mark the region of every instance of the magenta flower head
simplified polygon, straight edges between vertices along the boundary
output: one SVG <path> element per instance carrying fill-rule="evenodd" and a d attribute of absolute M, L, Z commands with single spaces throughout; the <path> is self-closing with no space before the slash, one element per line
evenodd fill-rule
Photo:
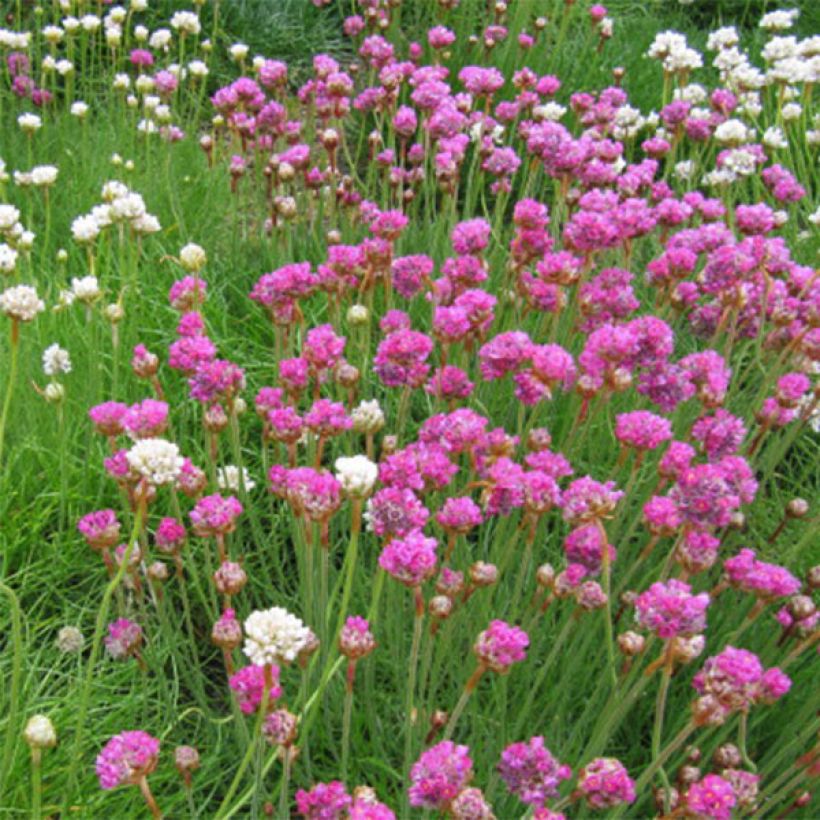
<path fill-rule="evenodd" d="M 614 807 L 624 803 L 633 803 L 636 798 L 635 785 L 622 763 L 614 758 L 596 758 L 579 771 L 578 790 L 585 798 L 588 806 L 593 809 L 602 809 Z"/>
<path fill-rule="evenodd" d="M 636 411 L 619 414 L 616 419 L 615 437 L 624 445 L 640 450 L 654 450 L 664 442 L 672 439 L 672 431 L 671 424 L 667 419 L 647 411 Z"/>
<path fill-rule="evenodd" d="M 686 793 L 686 806 L 688 813 L 700 817 L 710 818 L 710 820 L 730 820 L 733 809 L 737 801 L 734 789 L 728 781 L 715 774 L 707 774 L 699 781 L 691 785 Z"/>
<path fill-rule="evenodd" d="M 164 553 L 172 554 L 181 548 L 185 541 L 186 537 L 186 531 L 184 526 L 176 519 L 172 517 L 165 517 L 160 522 L 155 533 L 154 539 L 158 550 Z"/>
<path fill-rule="evenodd" d="M 437 560 L 436 551 L 438 543 L 435 538 L 427 537 L 418 529 L 403 538 L 391 540 L 384 548 L 379 557 L 379 565 L 395 579 L 409 587 L 417 587 L 434 574 Z"/>
<path fill-rule="evenodd" d="M 97 757 L 95 767 L 101 788 L 105 790 L 113 789 L 121 785 L 136 784 L 156 769 L 160 746 L 159 741 L 143 731 L 125 731 L 110 739 Z"/>
<path fill-rule="evenodd" d="M 233 496 L 224 497 L 219 494 L 214 494 L 200 499 L 190 513 L 194 533 L 201 537 L 224 535 L 233 531 L 236 526 L 236 520 L 243 510 L 241 503 Z"/>
<path fill-rule="evenodd" d="M 411 783 L 408 792 L 411 806 L 442 811 L 446 810 L 472 777 L 472 763 L 467 745 L 455 745 L 452 741 L 446 740 L 424 751 L 411 769 L 410 775 Z"/>
<path fill-rule="evenodd" d="M 368 500 L 365 517 L 371 530 L 379 537 L 395 536 L 402 537 L 415 530 L 421 530 L 427 522 L 430 513 L 409 488 L 386 487 L 379 491 Z"/>
<path fill-rule="evenodd" d="M 464 535 L 474 528 L 482 523 L 483 518 L 480 507 L 468 496 L 461 497 L 451 497 L 447 499 L 435 516 L 436 521 L 445 531 L 460 535 Z"/>
<path fill-rule="evenodd" d="M 586 523 L 606 517 L 613 511 L 618 502 L 623 496 L 623 492 L 614 489 L 615 485 L 611 480 L 603 483 L 595 481 L 589 475 L 572 481 L 563 494 L 563 519 L 574 525 Z"/>
<path fill-rule="evenodd" d="M 111 657 L 115 659 L 122 659 L 130 656 L 138 652 L 143 640 L 143 633 L 140 625 L 123 617 L 109 624 L 108 629 L 109 634 L 104 639 L 105 648 Z"/>
<path fill-rule="evenodd" d="M 265 684 L 265 667 L 256 665 L 248 665 L 241 669 L 229 678 L 229 685 L 236 695 L 241 711 L 245 714 L 250 714 L 256 711 L 262 702 Z M 272 664 L 270 667 L 273 684 L 269 693 L 269 705 L 282 695 L 282 689 L 278 684 L 280 671 L 278 665 Z"/>
<path fill-rule="evenodd" d="M 314 786 L 310 791 L 300 790 L 296 793 L 297 813 L 309 820 L 340 820 L 347 815 L 347 811 L 352 803 L 352 798 L 347 794 L 344 784 L 339 781 L 333 781 L 327 784 L 321 783 Z"/>
<path fill-rule="evenodd" d="M 146 399 L 141 402 L 131 406 L 123 416 L 121 421 L 123 429 L 132 440 L 161 437 L 167 428 L 169 407 L 167 403 L 151 399 Z"/>
<path fill-rule="evenodd" d="M 376 647 L 376 641 L 370 629 L 368 621 L 360 616 L 349 616 L 343 626 L 339 638 L 339 648 L 342 654 L 352 660 L 357 660 L 371 653 Z"/>
<path fill-rule="evenodd" d="M 778 565 L 757 560 L 754 550 L 744 548 L 735 556 L 724 561 L 724 572 L 731 585 L 736 588 L 753 594 L 764 600 L 771 600 L 796 594 L 800 590 L 801 582 L 786 569 Z"/>
<path fill-rule="evenodd" d="M 657 582 L 636 598 L 635 604 L 637 621 L 641 626 L 654 632 L 663 640 L 680 636 L 690 636 L 701 633 L 706 627 L 706 611 L 711 601 L 707 593 L 692 594 L 690 586 L 682 581 L 673 579 L 665 583 Z"/>
<path fill-rule="evenodd" d="M 524 630 L 500 620 L 493 620 L 487 629 L 480 633 L 474 645 L 473 650 L 481 664 L 500 674 L 506 674 L 509 670 L 513 663 L 522 661 L 526 659 L 526 650 L 529 644 L 529 638 Z"/>
<path fill-rule="evenodd" d="M 123 432 L 122 420 L 128 409 L 126 404 L 111 401 L 96 405 L 89 410 L 89 416 L 97 432 L 106 436 L 116 436 Z"/>
<path fill-rule="evenodd" d="M 78 521 L 77 528 L 92 549 L 102 549 L 113 546 L 119 541 L 121 526 L 114 511 L 110 509 L 105 509 L 86 514 Z"/>
<path fill-rule="evenodd" d="M 545 746 L 543 736 L 534 736 L 529 741 L 510 744 L 502 753 L 501 760 L 497 767 L 500 775 L 510 791 L 518 797 L 522 802 L 534 805 L 542 805 L 549 799 L 557 795 L 560 781 L 567 779 L 572 775 L 569 767 L 560 763 Z"/>

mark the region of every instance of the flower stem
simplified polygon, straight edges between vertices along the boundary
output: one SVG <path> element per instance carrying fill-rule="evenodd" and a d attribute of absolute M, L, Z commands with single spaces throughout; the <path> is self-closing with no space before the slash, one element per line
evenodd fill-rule
<path fill-rule="evenodd" d="M 404 763 L 402 770 L 405 778 L 409 772 L 412 749 L 413 729 L 414 723 L 413 708 L 417 670 L 424 617 L 424 603 L 420 587 L 413 587 L 415 610 L 413 635 L 408 670 L 404 719 L 405 723 Z"/>
<path fill-rule="evenodd" d="M 161 818 L 162 814 L 151 791 L 146 777 L 144 776 L 140 778 L 138 783 L 140 790 L 151 813 L 154 818 Z"/>
<path fill-rule="evenodd" d="M 468 680 L 457 704 L 451 715 L 444 732 L 444 738 L 449 739 L 452 735 L 456 724 L 463 711 L 466 706 L 471 694 L 478 684 L 486 669 L 482 664 L 479 664 Z"/>
<path fill-rule="evenodd" d="M 11 764 L 17 735 L 16 726 L 18 713 L 21 701 L 20 694 L 20 682 L 22 670 L 22 658 L 23 654 L 22 637 L 22 622 L 21 611 L 18 599 L 13 590 L 0 581 L 0 590 L 8 599 L 11 616 L 11 637 L 12 653 L 11 674 L 9 690 L 9 708 L 8 715 L 5 725 L 5 737 L 2 756 L 0 760 L 0 799 L 3 795 L 4 784 L 10 784 L 7 773 Z"/>
<path fill-rule="evenodd" d="M 653 728 L 651 750 L 653 763 L 659 759 L 661 751 L 661 744 L 663 725 L 668 692 L 670 684 L 674 660 L 671 650 L 671 644 L 667 642 L 665 649 L 664 663 L 662 671 L 662 676 L 656 702 L 655 716 Z M 669 785 L 668 779 L 661 763 L 657 768 L 660 773 L 665 790 L 666 799 L 668 799 Z"/>
<path fill-rule="evenodd" d="M 137 505 L 133 526 L 127 547 L 117 571 L 106 587 L 97 615 L 91 649 L 88 662 L 85 679 L 82 685 L 76 711 L 77 715 L 73 749 L 67 777 L 68 788 L 65 795 L 66 801 L 70 795 L 79 761 L 83 760 L 82 743 L 85 730 L 90 694 L 97 662 L 99 658 L 103 634 L 108 616 L 112 598 L 122 582 L 133 551 L 136 547 L 145 517 L 145 501 L 141 500 Z"/>
<path fill-rule="evenodd" d="M 41 749 L 37 748 L 32 748 L 31 753 L 32 779 L 32 790 L 31 813 L 33 820 L 40 820 L 41 816 L 41 793 L 42 789 L 41 774 Z"/>
<path fill-rule="evenodd" d="M 2 415 L 0 415 L 0 467 L 2 464 L 6 426 L 15 384 L 17 372 L 19 356 L 19 324 L 17 320 L 12 318 L 11 322 L 10 349 L 10 361 L 6 393 L 3 404 Z"/>
<path fill-rule="evenodd" d="M 347 781 L 352 710 L 353 698 L 353 683 L 355 675 L 355 660 L 349 660 L 348 667 L 343 715 L 342 748 L 341 756 L 342 776 L 343 783 Z"/>

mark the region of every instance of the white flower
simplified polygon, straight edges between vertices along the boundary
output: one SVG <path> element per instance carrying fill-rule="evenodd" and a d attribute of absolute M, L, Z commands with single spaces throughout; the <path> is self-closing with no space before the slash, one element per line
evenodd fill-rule
<path fill-rule="evenodd" d="M 351 412 L 351 416 L 353 423 L 353 427 L 357 432 L 369 434 L 375 433 L 383 427 L 385 422 L 385 416 L 377 400 L 361 401 L 359 405 Z"/>
<path fill-rule="evenodd" d="M 88 114 L 89 106 L 85 102 L 77 101 L 72 104 L 70 110 L 71 115 L 82 119 Z"/>
<path fill-rule="evenodd" d="M 130 86 L 131 82 L 130 78 L 127 74 L 119 73 L 115 74 L 112 86 L 115 90 L 127 90 Z"/>
<path fill-rule="evenodd" d="M 209 71 L 206 63 L 200 60 L 192 60 L 188 65 L 188 69 L 192 77 L 202 78 L 208 75 Z"/>
<path fill-rule="evenodd" d="M 104 202 L 110 203 L 119 198 L 127 196 L 130 192 L 127 186 L 119 180 L 109 180 L 103 184 L 101 191 L 101 197 Z"/>
<path fill-rule="evenodd" d="M 122 42 L 122 31 L 120 27 L 112 25 L 105 28 L 105 39 L 107 45 L 116 47 Z"/>
<path fill-rule="evenodd" d="M 691 179 L 695 169 L 695 163 L 691 160 L 677 162 L 674 168 L 674 173 L 677 179 L 682 180 L 687 180 Z"/>
<path fill-rule="evenodd" d="M 15 270 L 18 257 L 18 252 L 5 243 L 0 243 L 0 272 L 8 274 L 13 272 Z"/>
<path fill-rule="evenodd" d="M 0 296 L 0 310 L 11 318 L 26 322 L 33 320 L 37 314 L 45 310 L 45 304 L 38 296 L 34 287 L 23 285 L 18 285 L 6 289 Z"/>
<path fill-rule="evenodd" d="M 778 127 L 773 126 L 767 129 L 764 133 L 762 141 L 765 146 L 774 149 L 779 149 L 788 148 L 788 142 L 782 130 Z"/>
<path fill-rule="evenodd" d="M 340 457 L 335 461 L 336 477 L 347 495 L 358 498 L 365 497 L 372 491 L 378 476 L 378 466 L 363 455 L 358 455 L 351 457 Z"/>
<path fill-rule="evenodd" d="M 72 368 L 70 358 L 68 351 L 62 348 L 56 342 L 44 350 L 42 357 L 43 369 L 46 376 L 53 376 L 69 373 Z"/>
<path fill-rule="evenodd" d="M 102 229 L 110 225 L 112 221 L 111 216 L 111 209 L 109 205 L 105 204 L 93 206 L 90 215 L 95 221 L 99 229 Z"/>
<path fill-rule="evenodd" d="M 116 222 L 134 220 L 142 216 L 146 213 L 146 207 L 142 196 L 137 193 L 132 192 L 115 199 L 110 203 L 110 211 L 112 220 Z"/>
<path fill-rule="evenodd" d="M 711 51 L 719 51 L 730 48 L 737 45 L 739 41 L 739 35 L 736 28 L 732 26 L 726 26 L 718 29 L 710 33 L 707 42 L 707 49 Z"/>
<path fill-rule="evenodd" d="M 125 314 L 123 307 L 118 303 L 111 303 L 105 307 L 103 312 L 107 320 L 113 324 L 116 324 L 124 318 Z"/>
<path fill-rule="evenodd" d="M 248 46 L 242 43 L 235 43 L 229 47 L 229 53 L 232 59 L 238 62 L 246 58 L 249 50 Z"/>
<path fill-rule="evenodd" d="M 180 250 L 179 259 L 182 266 L 189 272 L 199 272 L 205 265 L 207 261 L 207 256 L 205 250 L 200 246 L 194 243 L 188 243 Z"/>
<path fill-rule="evenodd" d="M 767 30 L 774 31 L 784 30 L 791 28 L 800 13 L 799 9 L 789 9 L 787 10 L 777 10 L 764 14 L 759 23 L 759 27 Z"/>
<path fill-rule="evenodd" d="M 70 74 L 74 71 L 74 64 L 70 60 L 66 59 L 61 59 L 57 61 L 55 66 L 57 71 L 60 75 L 64 77 Z"/>
<path fill-rule="evenodd" d="M 143 25 L 138 25 L 134 28 L 133 32 L 135 40 L 142 43 L 148 39 L 150 33 L 147 27 Z"/>
<path fill-rule="evenodd" d="M 80 25 L 79 19 L 73 16 L 69 15 L 62 19 L 62 26 L 66 33 L 71 34 L 75 33 L 79 29 Z"/>
<path fill-rule="evenodd" d="M 239 468 L 235 465 L 228 465 L 217 469 L 217 484 L 220 489 L 225 490 L 239 491 L 241 489 Z M 249 492 L 257 485 L 251 478 L 247 468 L 243 467 L 242 474 L 245 491 Z"/>
<path fill-rule="evenodd" d="M 72 291 L 76 299 L 81 302 L 89 304 L 99 299 L 102 294 L 99 285 L 97 277 L 89 275 L 84 277 L 78 278 L 74 277 L 71 281 Z"/>
<path fill-rule="evenodd" d="M 20 215 L 19 209 L 9 204 L 0 204 L 0 231 L 6 231 L 13 227 L 19 219 Z"/>
<path fill-rule="evenodd" d="M 560 121 L 568 109 L 564 106 L 554 102 L 550 102 L 545 104 L 533 107 L 533 114 L 536 121 L 546 120 L 554 122 Z"/>
<path fill-rule="evenodd" d="M 91 215 L 84 215 L 76 218 L 72 221 L 71 230 L 74 240 L 79 243 L 86 243 L 94 241 L 99 234 L 100 229 L 96 219 Z"/>
<path fill-rule="evenodd" d="M 99 29 L 102 20 L 96 15 L 92 14 L 85 14 L 80 20 L 80 24 L 86 32 L 93 32 Z"/>
<path fill-rule="evenodd" d="M 35 233 L 29 230 L 24 230 L 20 235 L 17 241 L 17 245 L 20 250 L 27 251 L 32 249 L 36 237 Z"/>
<path fill-rule="evenodd" d="M 752 132 L 742 121 L 735 119 L 729 119 L 718 126 L 714 133 L 714 137 L 717 142 L 727 144 L 740 144 L 749 141 L 752 136 Z"/>
<path fill-rule="evenodd" d="M 145 11 L 148 7 L 148 0 L 131 0 L 130 5 L 131 11 L 136 12 L 140 12 Z"/>
<path fill-rule="evenodd" d="M 808 221 L 817 227 L 820 227 L 820 206 L 808 217 Z"/>
<path fill-rule="evenodd" d="M 131 221 L 131 227 L 136 233 L 145 235 L 159 232 L 161 229 L 161 225 L 157 217 L 147 213 Z"/>
<path fill-rule="evenodd" d="M 761 55 L 766 62 L 773 62 L 794 56 L 797 52 L 797 39 L 791 35 L 784 37 L 773 37 L 766 43 L 762 50 Z"/>
<path fill-rule="evenodd" d="M 39 187 L 45 187 L 55 184 L 58 174 L 58 168 L 51 165 L 35 166 L 31 171 L 32 184 Z"/>
<path fill-rule="evenodd" d="M 64 626 L 59 631 L 55 643 L 58 650 L 64 653 L 75 653 L 81 651 L 84 643 L 84 637 L 81 631 L 77 627 L 71 626 Z"/>
<path fill-rule="evenodd" d="M 38 115 L 31 113 L 24 113 L 18 116 L 17 121 L 20 128 L 27 133 L 33 133 L 39 129 L 42 125 L 42 120 Z"/>
<path fill-rule="evenodd" d="M 55 729 L 50 719 L 46 715 L 39 714 L 31 717 L 28 721 L 23 732 L 23 737 L 32 749 L 41 749 L 55 746 L 57 742 L 57 737 Z"/>
<path fill-rule="evenodd" d="M 370 315 L 367 306 L 360 304 L 353 304 L 348 310 L 346 316 L 347 321 L 352 325 L 356 326 L 366 324 L 369 320 Z"/>
<path fill-rule="evenodd" d="M 63 38 L 64 34 L 62 30 L 59 26 L 51 25 L 43 27 L 42 32 L 43 36 L 46 41 L 52 44 L 59 43 Z"/>
<path fill-rule="evenodd" d="M 130 469 L 155 486 L 174 483 L 180 474 L 183 463 L 183 459 L 180 455 L 177 445 L 164 439 L 156 438 L 145 438 L 136 442 L 127 453 L 127 459 Z"/>
<path fill-rule="evenodd" d="M 64 398 L 65 392 L 64 386 L 58 382 L 49 382 L 43 391 L 43 395 L 47 402 L 52 403 L 58 403 Z"/>
<path fill-rule="evenodd" d="M 276 663 L 292 663 L 308 642 L 311 633 L 301 620 L 281 607 L 274 607 L 270 609 L 253 611 L 244 623 L 245 641 L 243 651 L 253 664 L 260 666 Z"/>
<path fill-rule="evenodd" d="M 155 50 L 165 50 L 170 44 L 172 40 L 172 35 L 169 29 L 158 29 L 152 33 L 149 39 L 149 46 Z"/>
<path fill-rule="evenodd" d="M 802 107 L 799 103 L 791 102 L 784 105 L 781 112 L 783 120 L 787 122 L 799 119 L 802 113 Z"/>
<path fill-rule="evenodd" d="M 178 30 L 184 34 L 198 35 L 201 30 L 201 25 L 199 19 L 195 13 L 188 11 L 179 11 L 174 13 L 170 20 L 170 24 L 174 29 Z"/>

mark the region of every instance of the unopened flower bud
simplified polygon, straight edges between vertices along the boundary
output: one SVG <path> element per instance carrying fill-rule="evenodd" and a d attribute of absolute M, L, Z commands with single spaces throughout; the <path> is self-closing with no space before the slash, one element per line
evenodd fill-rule
<path fill-rule="evenodd" d="M 55 642 L 58 650 L 63 653 L 76 653 L 82 650 L 84 643 L 84 637 L 81 631 L 77 627 L 71 626 L 65 626 L 60 629 Z"/>
<path fill-rule="evenodd" d="M 348 362 L 340 361 L 334 370 L 335 380 L 339 385 L 348 389 L 355 387 L 360 378 L 360 372 L 358 368 Z"/>
<path fill-rule="evenodd" d="M 225 429 L 229 422 L 227 415 L 223 407 L 216 403 L 209 406 L 206 410 L 203 416 L 203 426 L 210 432 L 218 433 Z"/>
<path fill-rule="evenodd" d="M 123 307 L 118 303 L 112 303 L 107 305 L 104 311 L 105 318 L 112 324 L 117 324 L 124 318 L 125 314 Z"/>
<path fill-rule="evenodd" d="M 679 791 L 674 787 L 670 786 L 668 790 L 663 787 L 658 787 L 653 790 L 653 799 L 657 810 L 659 814 L 663 814 L 665 810 L 665 806 L 668 798 L 669 806 L 671 810 L 677 807 L 680 799 Z"/>
<path fill-rule="evenodd" d="M 383 456 L 393 454 L 398 448 L 398 438 L 394 435 L 385 435 L 382 440 L 381 449 Z"/>
<path fill-rule="evenodd" d="M 246 573 L 239 563 L 228 561 L 224 561 L 214 574 L 213 578 L 218 592 L 223 595 L 236 595 L 243 589 L 246 584 L 248 579 Z"/>
<path fill-rule="evenodd" d="M 436 595 L 431 598 L 428 605 L 430 616 L 436 619 L 444 620 L 452 613 L 453 605 L 452 599 L 445 595 Z"/>
<path fill-rule="evenodd" d="M 806 577 L 806 581 L 809 587 L 814 590 L 820 588 L 820 565 L 816 565 L 808 570 Z"/>
<path fill-rule="evenodd" d="M 65 388 L 60 382 L 49 382 L 43 390 L 43 396 L 47 402 L 56 404 L 62 401 L 65 395 Z"/>
<path fill-rule="evenodd" d="M 737 746 L 731 743 L 725 743 L 717 748 L 713 755 L 712 761 L 717 769 L 731 768 L 738 768 L 742 762 L 741 754 Z"/>
<path fill-rule="evenodd" d="M 554 567 L 548 563 L 544 563 L 537 568 L 536 573 L 536 583 L 541 587 L 548 590 L 552 588 L 554 584 L 556 575 Z"/>
<path fill-rule="evenodd" d="M 167 580 L 169 576 L 169 572 L 167 564 L 161 561 L 153 561 L 147 570 L 147 574 L 150 580 L 161 583 Z"/>
<path fill-rule="evenodd" d="M 578 606 L 587 611 L 591 611 L 599 609 L 605 606 L 608 599 L 599 583 L 595 581 L 585 581 L 579 585 L 575 592 L 575 596 Z"/>
<path fill-rule="evenodd" d="M 494 564 L 481 561 L 477 561 L 471 565 L 469 572 L 472 583 L 478 587 L 490 586 L 496 583 L 498 579 L 498 568 Z"/>
<path fill-rule="evenodd" d="M 740 511 L 733 511 L 729 524 L 729 528 L 739 531 L 744 529 L 746 524 L 746 519 L 744 514 Z"/>
<path fill-rule="evenodd" d="M 190 243 L 181 248 L 179 259 L 183 268 L 192 273 L 200 272 L 204 267 L 207 261 L 206 253 L 202 247 L 194 243 Z"/>
<path fill-rule="evenodd" d="M 816 607 L 811 597 L 806 595 L 794 595 L 789 600 L 787 604 L 788 613 L 797 621 L 801 621 L 814 615 L 816 611 Z"/>
<path fill-rule="evenodd" d="M 346 318 L 349 324 L 353 326 L 359 326 L 367 324 L 370 317 L 369 312 L 366 306 L 359 304 L 354 304 L 348 309 Z"/>
<path fill-rule="evenodd" d="M 68 261 L 68 254 L 66 250 L 61 248 L 57 251 L 56 258 L 58 263 L 63 264 Z"/>
<path fill-rule="evenodd" d="M 688 786 L 698 781 L 701 775 L 701 771 L 698 767 L 690 765 L 684 765 L 678 770 L 677 779 L 678 784 L 682 786 Z"/>
<path fill-rule="evenodd" d="M 528 450 L 538 452 L 548 449 L 552 441 L 551 433 L 545 428 L 534 428 L 528 435 L 526 444 Z"/>
<path fill-rule="evenodd" d="M 320 648 L 320 640 L 310 628 L 308 628 L 308 633 L 303 646 L 297 656 L 297 662 L 301 668 L 304 668 L 312 655 Z"/>
<path fill-rule="evenodd" d="M 799 498 L 794 498 L 787 503 L 785 513 L 789 518 L 800 519 L 806 516 L 809 511 L 809 504 L 805 499 Z"/>
<path fill-rule="evenodd" d="M 266 740 L 273 745 L 288 748 L 295 742 L 297 734 L 297 716 L 285 709 L 279 709 L 272 712 L 266 717 L 262 728 L 262 732 Z"/>
<path fill-rule="evenodd" d="M 46 715 L 38 714 L 31 717 L 28 721 L 23 732 L 23 737 L 32 750 L 39 750 L 54 747 L 57 742 L 57 737 L 55 729 L 51 720 Z"/>
<path fill-rule="evenodd" d="M 175 767 L 187 784 L 189 784 L 191 773 L 200 767 L 200 755 L 196 748 L 189 746 L 178 746 L 175 750 L 174 755 Z"/>
<path fill-rule="evenodd" d="M 632 657 L 641 653 L 645 646 L 645 637 L 631 630 L 618 635 L 617 640 L 620 651 L 628 657 Z"/>

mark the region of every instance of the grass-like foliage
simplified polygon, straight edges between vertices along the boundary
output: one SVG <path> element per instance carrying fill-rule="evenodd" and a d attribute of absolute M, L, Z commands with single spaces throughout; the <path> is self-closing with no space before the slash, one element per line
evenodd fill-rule
<path fill-rule="evenodd" d="M 820 52 L 813 9 L 774 11 L 757 2 L 596 6 L 583 2 L 202 0 L 190 10 L 165 3 L 17 2 L 0 30 L 0 712 L 0 809 L 10 817 L 166 817 L 475 818 L 816 816 L 820 554 L 817 537 L 820 320 L 817 75 Z"/>

